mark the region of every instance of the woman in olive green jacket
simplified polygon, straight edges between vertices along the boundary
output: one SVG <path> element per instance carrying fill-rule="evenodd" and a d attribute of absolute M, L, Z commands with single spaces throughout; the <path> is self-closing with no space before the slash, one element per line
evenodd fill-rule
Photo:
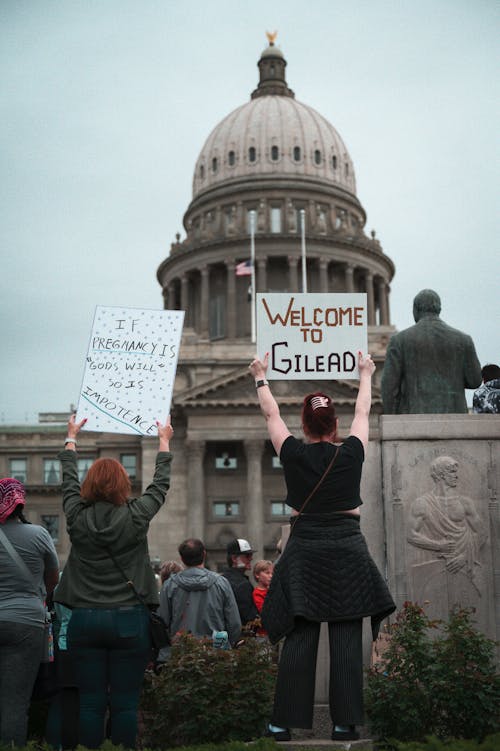
<path fill-rule="evenodd" d="M 71 608 L 72 614 L 68 629 L 67 643 L 74 662 L 80 697 L 79 743 L 90 748 L 98 748 L 104 740 L 104 719 L 109 704 L 112 743 L 129 748 L 136 747 L 137 709 L 144 671 L 151 653 L 148 611 L 135 595 L 134 588 L 141 596 L 142 602 L 155 609 L 158 603 L 157 586 L 149 558 L 147 535 L 150 522 L 163 505 L 169 485 L 171 460 L 170 443 L 173 432 L 169 418 L 164 426 L 158 423 L 159 448 L 153 480 L 141 497 L 129 500 L 131 488 L 127 473 L 117 460 L 105 458 L 96 460 L 89 470 L 81 488 L 78 477 L 76 447 L 77 436 L 85 421 L 77 423 L 73 414 L 69 421 L 65 449 L 58 454 L 62 464 L 63 482 L 63 505 L 72 547 L 54 599 Z"/>

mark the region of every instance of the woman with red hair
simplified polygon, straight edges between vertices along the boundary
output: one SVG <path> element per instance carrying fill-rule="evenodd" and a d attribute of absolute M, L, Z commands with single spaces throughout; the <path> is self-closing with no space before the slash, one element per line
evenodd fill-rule
<path fill-rule="evenodd" d="M 268 358 L 254 360 L 248 368 L 255 379 L 261 410 L 266 420 L 270 438 L 283 466 L 287 490 L 287 504 L 293 508 L 291 535 L 275 567 L 269 590 L 262 609 L 262 621 L 273 644 L 286 636 L 280 659 L 272 720 L 267 733 L 279 741 L 290 740 L 289 727 L 312 728 L 316 661 L 321 622 L 328 622 L 330 649 L 330 682 L 329 699 L 333 740 L 351 740 L 360 738 L 355 726 L 363 724 L 362 618 L 371 615 L 373 638 L 377 636 L 380 621 L 396 609 L 393 600 L 369 553 L 360 528 L 360 484 L 363 460 L 368 443 L 371 396 L 371 378 L 375 368 L 370 356 L 359 353 L 358 362 L 360 383 L 349 437 L 341 443 L 337 433 L 337 420 L 332 399 L 322 391 L 309 394 L 303 400 L 302 421 L 305 443 L 293 437 L 283 420 L 266 378 Z"/>
<path fill-rule="evenodd" d="M 147 534 L 150 522 L 163 505 L 169 485 L 171 459 L 170 442 L 173 432 L 169 418 L 164 426 L 157 422 L 159 446 L 153 480 L 141 497 L 130 500 L 131 485 L 126 471 L 117 460 L 106 458 L 96 460 L 90 468 L 81 487 L 78 478 L 76 448 L 77 435 L 86 420 L 77 423 L 73 414 L 69 421 L 65 450 L 59 453 L 63 474 L 63 505 L 72 547 L 54 599 L 72 609 L 67 635 L 67 644 L 74 664 L 80 699 L 79 743 L 90 748 L 98 748 L 104 740 L 105 715 L 109 706 L 111 740 L 116 745 L 132 748 L 136 745 L 137 723 L 137 709 L 144 671 L 151 655 L 150 620 L 147 608 L 157 609 L 158 593 L 154 574 L 149 557 Z"/>

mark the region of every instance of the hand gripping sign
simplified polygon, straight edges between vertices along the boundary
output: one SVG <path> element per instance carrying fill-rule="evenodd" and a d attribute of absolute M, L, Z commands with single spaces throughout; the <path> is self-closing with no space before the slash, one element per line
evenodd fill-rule
<path fill-rule="evenodd" d="M 296 380 L 311 379 L 358 379 L 357 356 L 358 351 L 367 352 L 367 297 L 365 293 L 257 293 L 257 351 L 262 358 L 269 351 L 268 379 L 292 379 Z"/>
<path fill-rule="evenodd" d="M 149 310 L 130 308 L 97 306 L 89 344 L 77 413 L 77 420 L 88 417 L 84 429 L 93 431 L 148 435 L 157 435 L 156 419 L 163 421 L 169 413 L 176 370 L 184 315 L 184 311 Z"/>

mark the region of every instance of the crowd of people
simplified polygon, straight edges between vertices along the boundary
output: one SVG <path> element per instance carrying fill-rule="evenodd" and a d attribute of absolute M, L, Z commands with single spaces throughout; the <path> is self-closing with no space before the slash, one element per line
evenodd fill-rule
<path fill-rule="evenodd" d="M 33 687 L 50 635 L 47 602 L 51 598 L 57 615 L 56 650 L 63 666 L 60 690 L 51 703 L 46 738 L 56 748 L 71 748 L 77 744 L 97 749 L 106 737 L 128 749 L 136 746 L 138 704 L 145 670 L 152 657 L 151 612 L 159 612 L 171 640 L 181 631 L 213 639 L 214 647 L 236 648 L 250 624 L 256 637 L 282 644 L 273 711 L 266 734 L 278 741 L 290 740 L 290 728 L 312 728 L 316 659 L 321 622 L 327 622 L 330 647 L 330 708 L 333 740 L 356 740 L 363 721 L 362 621 L 370 616 L 374 640 L 382 620 L 395 610 L 395 603 L 369 552 L 360 528 L 360 483 L 369 434 L 372 377 L 375 367 L 369 355 L 358 354 L 359 388 L 348 438 L 339 439 L 334 403 L 325 392 L 305 395 L 301 417 L 305 442 L 293 436 L 283 420 L 266 378 L 268 359 L 255 358 L 249 366 L 271 442 L 283 466 L 288 505 L 292 508 L 290 536 L 277 561 L 259 560 L 252 566 L 254 551 L 248 539 L 236 538 L 227 545 L 227 568 L 219 574 L 206 567 L 207 551 L 202 539 L 185 539 L 178 547 L 180 561 L 166 561 L 161 568 L 159 587 L 150 563 L 147 540 L 149 525 L 164 503 L 170 483 L 172 425 L 158 423 L 158 448 L 154 476 L 142 496 L 132 499 L 129 477 L 120 462 L 107 458 L 96 459 L 80 486 L 77 467 L 77 440 L 85 421 L 70 417 L 64 448 L 61 452 L 63 506 L 72 549 L 61 575 L 53 541 L 45 528 L 28 522 L 23 513 L 26 500 L 24 485 L 13 478 L 0 479 L 0 742 L 20 747 L 26 744 L 28 715 Z M 474 395 L 474 412 L 499 412 L 500 368 L 492 365 L 483 368 L 483 384 Z M 169 645 L 159 651 L 159 664 L 169 659 Z M 68 706 L 74 711 L 74 723 L 68 722 Z"/>

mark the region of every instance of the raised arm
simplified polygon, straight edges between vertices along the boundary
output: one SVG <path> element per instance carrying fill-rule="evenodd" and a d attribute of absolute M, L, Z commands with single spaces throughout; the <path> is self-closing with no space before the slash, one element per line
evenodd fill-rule
<path fill-rule="evenodd" d="M 362 442 L 365 452 L 368 444 L 369 428 L 369 417 L 371 406 L 371 381 L 375 366 L 369 354 L 365 356 L 360 351 L 358 354 L 358 365 L 360 378 L 358 395 L 356 401 L 354 417 L 351 425 L 350 434 L 356 437 Z"/>
<path fill-rule="evenodd" d="M 267 353 L 262 361 L 257 357 L 253 360 L 249 367 L 250 372 L 255 381 L 261 411 L 266 420 L 269 435 L 274 448 L 278 456 L 279 456 L 284 440 L 291 434 L 280 415 L 279 407 L 271 392 L 266 378 L 266 374 L 268 365 L 268 353 Z M 260 382 L 264 382 L 264 385 L 259 385 Z"/>

